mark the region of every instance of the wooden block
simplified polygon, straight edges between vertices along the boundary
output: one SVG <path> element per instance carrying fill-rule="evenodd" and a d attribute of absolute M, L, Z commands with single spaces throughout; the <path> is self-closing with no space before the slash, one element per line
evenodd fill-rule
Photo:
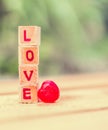
<path fill-rule="evenodd" d="M 38 66 L 19 66 L 19 77 L 20 85 L 24 85 L 22 86 L 27 85 L 36 85 L 38 82 Z"/>
<path fill-rule="evenodd" d="M 19 92 L 20 96 L 20 102 L 23 103 L 34 103 L 38 101 L 37 96 L 37 87 L 39 86 L 24 86 L 20 88 L 20 94 Z"/>
<path fill-rule="evenodd" d="M 40 27 L 38 26 L 19 26 L 18 31 L 18 37 L 19 41 L 18 41 L 20 45 L 39 45 L 40 43 Z"/>
<path fill-rule="evenodd" d="M 25 46 L 20 46 L 19 49 L 19 63 L 20 65 L 27 64 L 33 64 L 38 65 L 39 63 L 39 47 L 37 46 L 29 46 L 31 47 Z"/>

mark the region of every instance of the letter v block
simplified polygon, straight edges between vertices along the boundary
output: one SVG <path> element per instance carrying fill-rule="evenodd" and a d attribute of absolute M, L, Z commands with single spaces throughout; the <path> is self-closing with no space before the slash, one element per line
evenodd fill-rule
<path fill-rule="evenodd" d="M 19 92 L 20 96 L 20 101 L 23 103 L 33 103 L 37 102 L 37 86 L 24 86 L 20 88 L 20 94 Z"/>
<path fill-rule="evenodd" d="M 39 63 L 39 46 L 24 46 L 22 47 L 23 46 L 19 47 L 19 63 L 20 65 L 27 64 L 33 64 L 38 65 Z"/>
<path fill-rule="evenodd" d="M 26 46 L 31 45 L 39 45 L 40 43 L 40 27 L 36 26 L 19 26 L 18 33 L 19 39 L 18 37 L 19 41 L 18 41 L 20 45 L 28 45 Z"/>
<path fill-rule="evenodd" d="M 38 66 L 32 66 L 28 65 L 30 66 L 20 66 L 19 69 L 19 76 L 20 84 L 21 86 L 28 85 L 36 85 L 38 82 Z"/>

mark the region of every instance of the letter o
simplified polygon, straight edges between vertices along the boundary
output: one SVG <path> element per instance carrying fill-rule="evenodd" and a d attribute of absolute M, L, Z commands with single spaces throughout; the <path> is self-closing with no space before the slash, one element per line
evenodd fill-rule
<path fill-rule="evenodd" d="M 32 50 L 27 50 L 26 53 L 26 57 L 28 61 L 32 61 L 34 58 L 34 54 Z"/>

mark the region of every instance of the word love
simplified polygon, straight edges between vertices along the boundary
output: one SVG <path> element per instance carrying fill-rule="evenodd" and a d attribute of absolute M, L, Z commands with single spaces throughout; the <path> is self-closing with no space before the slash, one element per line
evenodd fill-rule
<path fill-rule="evenodd" d="M 32 103 L 37 102 L 37 90 L 39 82 L 38 73 L 39 58 L 39 54 L 40 36 L 40 27 L 36 26 L 19 26 L 18 33 L 18 39 L 19 45 L 18 49 L 19 55 L 19 62 L 18 60 L 19 66 L 19 73 L 20 91 L 20 102 L 25 103 Z"/>

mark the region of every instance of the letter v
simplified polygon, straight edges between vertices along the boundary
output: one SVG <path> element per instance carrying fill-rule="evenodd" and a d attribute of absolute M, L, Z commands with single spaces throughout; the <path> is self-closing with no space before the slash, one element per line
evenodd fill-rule
<path fill-rule="evenodd" d="M 23 71 L 25 76 L 28 81 L 30 81 L 31 78 L 33 73 L 33 70 L 31 70 L 29 75 L 28 76 L 27 71 Z"/>

